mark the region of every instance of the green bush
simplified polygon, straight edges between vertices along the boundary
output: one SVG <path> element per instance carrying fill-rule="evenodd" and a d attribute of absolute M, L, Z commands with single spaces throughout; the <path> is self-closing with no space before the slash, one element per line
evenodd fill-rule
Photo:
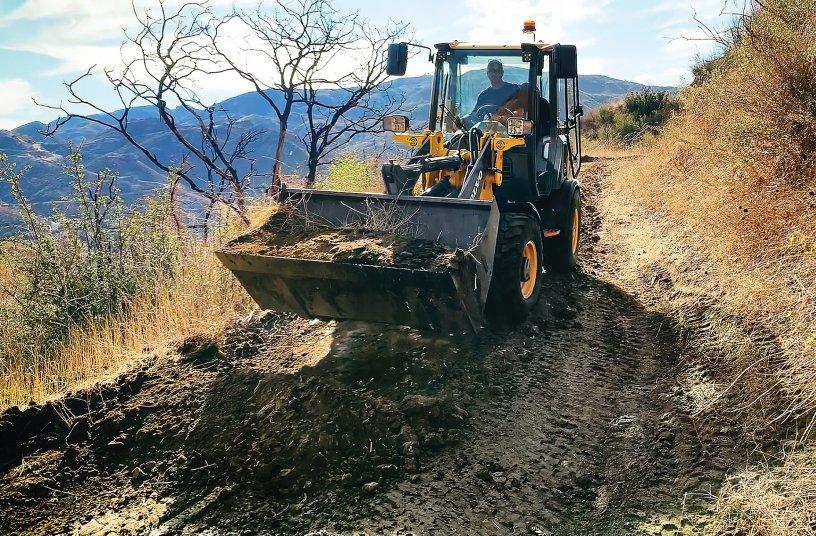
<path fill-rule="evenodd" d="M 158 197 L 150 198 L 138 209 L 125 207 L 115 174 L 107 170 L 91 175 L 86 173 L 80 153 L 74 150 L 65 171 L 74 192 L 53 209 L 52 217 L 45 219 L 36 214 L 21 188 L 25 170 L 20 171 L 0 157 L 0 179 L 8 184 L 18 203 L 24 227 L 22 235 L 5 241 L 1 249 L 5 273 L 12 274 L 13 282 L 6 289 L 7 300 L 0 308 L 0 322 L 5 333 L 15 333 L 28 342 L 27 347 L 43 351 L 56 346 L 63 340 L 72 325 L 84 323 L 124 310 L 131 299 L 154 288 L 159 279 L 172 277 L 179 252 L 179 240 L 172 223 L 172 205 L 169 199 Z"/>
<path fill-rule="evenodd" d="M 347 153 L 340 156 L 330 165 L 328 175 L 317 181 L 317 188 L 328 190 L 358 192 L 382 192 L 384 187 L 379 175 L 379 171 L 376 161 L 363 159 L 352 153 Z"/>
<path fill-rule="evenodd" d="M 597 140 L 630 143 L 636 142 L 648 134 L 656 134 L 671 115 L 680 109 L 680 101 L 674 96 L 666 92 L 657 92 L 647 89 L 643 91 L 629 94 L 621 101 L 613 104 L 603 106 L 591 112 L 584 121 L 583 129 L 588 138 Z"/>

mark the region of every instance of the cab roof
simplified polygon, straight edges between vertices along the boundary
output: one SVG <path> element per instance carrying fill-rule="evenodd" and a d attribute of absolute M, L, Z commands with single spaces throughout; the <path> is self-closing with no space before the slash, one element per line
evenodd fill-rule
<path fill-rule="evenodd" d="M 450 42 L 439 43 L 435 45 L 437 49 L 468 50 L 522 50 L 522 44 L 482 44 L 454 41 Z M 551 50 L 553 45 L 540 42 L 535 43 L 523 43 L 528 46 L 532 45 L 542 50 Z"/>

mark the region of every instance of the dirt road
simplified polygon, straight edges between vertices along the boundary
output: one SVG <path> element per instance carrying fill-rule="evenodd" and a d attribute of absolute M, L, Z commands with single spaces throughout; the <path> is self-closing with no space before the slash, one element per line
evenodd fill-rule
<path fill-rule="evenodd" d="M 486 331 L 470 339 L 431 337 L 403 328 L 309 321 L 269 314 L 252 317 L 216 342 L 186 340 L 176 357 L 158 356 L 119 383 L 77 395 L 60 403 L 4 413 L 0 432 L 0 534 L 347 534 L 691 534 L 701 530 L 707 498 L 729 469 L 745 459 L 726 425 L 689 420 L 676 379 L 681 346 L 670 322 L 615 286 L 616 249 L 604 241 L 603 216 L 594 209 L 608 166 L 601 160 L 587 164 L 585 173 L 586 243 L 580 274 L 547 278 L 544 301 L 529 322 L 509 332 Z"/>

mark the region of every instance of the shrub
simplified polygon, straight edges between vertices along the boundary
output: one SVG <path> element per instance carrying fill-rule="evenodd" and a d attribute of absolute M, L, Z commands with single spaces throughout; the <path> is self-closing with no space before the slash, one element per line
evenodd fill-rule
<path fill-rule="evenodd" d="M 80 153 L 75 150 L 65 171 L 74 192 L 55 207 L 51 219 L 38 217 L 22 192 L 21 183 L 24 173 L 7 164 L 2 177 L 9 185 L 20 207 L 24 224 L 23 237 L 14 240 L 4 248 L 3 259 L 17 278 L 16 284 L 8 292 L 15 306 L 5 309 L 5 322 L 14 324 L 21 335 L 47 348 L 61 343 L 72 324 L 92 321 L 119 310 L 133 297 L 155 285 L 158 280 L 170 277 L 178 255 L 179 240 L 171 224 L 172 208 L 168 200 L 158 197 L 149 199 L 141 210 L 127 209 L 122 201 L 116 175 L 106 170 L 91 177 L 86 173 Z"/>
<path fill-rule="evenodd" d="M 18 170 L 0 154 L 0 178 L 9 184 L 17 198 L 23 224 L 22 234 L 0 243 L 0 384 L 0 407 L 58 397 L 64 390 L 112 377 L 140 360 L 146 348 L 159 351 L 174 340 L 194 334 L 213 336 L 253 306 L 232 275 L 212 256 L 212 246 L 179 230 L 169 194 L 161 193 L 132 208 L 125 205 L 117 187 L 117 176 L 107 171 L 92 175 L 85 172 L 80 154 L 74 153 L 66 170 L 74 192 L 48 219 L 37 216 L 21 190 L 25 170 Z M 230 235 L 226 225 L 220 225 L 214 234 L 224 240 Z"/>
<path fill-rule="evenodd" d="M 816 0 L 773 0 L 765 2 L 755 14 L 741 18 L 738 28 L 732 32 L 736 37 L 733 44 L 711 70 L 704 82 L 686 91 L 682 97 L 686 107 L 705 111 L 704 121 L 713 143 L 712 150 L 720 154 L 727 153 L 734 164 L 743 169 L 762 167 L 765 172 L 796 183 L 816 172 L 816 47 L 813 29 L 816 25 Z"/>
<path fill-rule="evenodd" d="M 677 97 L 666 92 L 657 92 L 647 89 L 643 91 L 629 94 L 621 101 L 600 107 L 589 114 L 584 121 L 583 126 L 584 131 L 589 139 L 630 144 L 642 138 L 648 134 L 656 134 L 673 113 L 680 110 L 680 102 Z"/>

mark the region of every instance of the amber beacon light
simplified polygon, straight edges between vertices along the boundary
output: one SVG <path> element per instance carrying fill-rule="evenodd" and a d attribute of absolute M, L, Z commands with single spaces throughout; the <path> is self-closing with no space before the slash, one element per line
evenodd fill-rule
<path fill-rule="evenodd" d="M 530 19 L 524 21 L 523 26 L 523 33 L 534 33 L 536 30 L 535 21 Z"/>

